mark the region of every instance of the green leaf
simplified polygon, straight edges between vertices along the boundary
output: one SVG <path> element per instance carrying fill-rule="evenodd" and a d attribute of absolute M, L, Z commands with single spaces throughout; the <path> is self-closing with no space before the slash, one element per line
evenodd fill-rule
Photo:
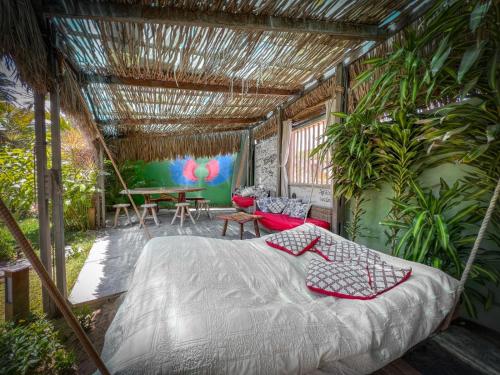
<path fill-rule="evenodd" d="M 447 35 L 440 43 L 431 61 L 430 68 L 433 76 L 440 71 L 444 63 L 448 57 L 451 51 L 451 46 L 448 45 L 449 35 Z"/>
<path fill-rule="evenodd" d="M 471 13 L 469 25 L 470 28 L 473 33 L 477 30 L 488 11 L 491 4 L 491 0 L 486 2 L 478 2 L 476 6 L 472 12 Z"/>
<path fill-rule="evenodd" d="M 438 237 L 443 248 L 444 249 L 448 249 L 449 247 L 449 234 L 448 229 L 444 220 L 442 216 L 443 215 L 438 214 L 434 216 L 435 222 L 436 222 Z"/>
<path fill-rule="evenodd" d="M 486 42 L 482 40 L 480 43 L 476 43 L 475 45 L 468 48 L 465 52 L 463 56 L 458 70 L 457 79 L 461 84 L 464 77 L 477 60 L 481 54 Z"/>

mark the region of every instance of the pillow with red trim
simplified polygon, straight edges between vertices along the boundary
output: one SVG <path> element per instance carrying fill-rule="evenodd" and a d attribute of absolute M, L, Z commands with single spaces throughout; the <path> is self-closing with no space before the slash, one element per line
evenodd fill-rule
<path fill-rule="evenodd" d="M 351 241 L 333 241 L 330 243 L 319 242 L 315 247 L 315 251 L 326 260 L 332 262 L 343 262 L 351 260 L 359 262 L 368 262 L 372 263 L 380 260 L 380 256 L 376 253 L 365 246 L 350 242 Z"/>
<path fill-rule="evenodd" d="M 318 241 L 319 237 L 313 233 L 309 232 L 291 231 L 283 231 L 270 235 L 266 241 L 267 244 L 272 247 L 286 252 L 295 256 L 299 256 L 306 251 L 313 248 Z"/>
<path fill-rule="evenodd" d="M 281 213 L 284 209 L 287 203 L 280 199 L 277 199 L 269 204 L 267 208 L 268 208 L 269 212 L 274 213 Z"/>
<path fill-rule="evenodd" d="M 350 261 L 335 263 L 328 262 L 324 260 L 312 259 L 309 264 L 307 273 L 306 282 L 307 287 L 311 290 L 318 293 L 340 298 L 365 300 L 374 298 L 379 295 L 395 287 L 409 278 L 412 270 L 395 267 L 385 262 L 379 261 L 373 264 L 362 262 Z"/>

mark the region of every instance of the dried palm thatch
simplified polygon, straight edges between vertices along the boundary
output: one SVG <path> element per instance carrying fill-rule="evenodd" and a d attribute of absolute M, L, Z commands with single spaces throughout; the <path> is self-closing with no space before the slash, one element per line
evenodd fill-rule
<path fill-rule="evenodd" d="M 36 20 L 36 16 L 29 0 L 20 0 L 16 1 L 8 0 L 0 0 L 0 56 L 6 57 L 8 63 L 14 63 L 20 80 L 24 84 L 42 92 L 47 91 L 48 87 L 47 54 L 45 46 Z"/>
<path fill-rule="evenodd" d="M 269 119 L 260 125 L 255 128 L 253 132 L 254 139 L 258 141 L 261 140 L 268 138 L 276 134 L 278 130 L 278 123 L 277 118 L 275 114 L 273 114 Z"/>
<path fill-rule="evenodd" d="M 224 154 L 237 152 L 240 148 L 241 136 L 241 132 L 222 132 L 224 133 L 205 134 L 201 137 L 197 135 L 171 136 L 129 136 L 125 138 L 113 139 L 109 141 L 110 146 L 116 157 L 117 161 L 121 162 L 127 160 L 138 160 L 151 161 L 167 159 L 174 159 L 180 156 L 189 155 L 195 157 L 209 157 Z"/>
<path fill-rule="evenodd" d="M 76 121 L 90 139 L 94 139 L 99 130 L 126 148 L 115 151 L 122 157 L 136 158 L 143 154 L 148 159 L 186 154 L 190 150 L 196 152 L 203 148 L 213 154 L 212 140 L 224 150 L 233 150 L 235 142 L 222 145 L 221 139 L 234 140 L 241 130 L 256 125 L 247 119 L 259 119 L 288 100 L 287 96 L 299 94 L 307 82 L 323 77 L 324 73 L 343 60 L 348 52 L 364 46 L 365 42 L 359 39 L 344 40 L 322 33 L 224 27 L 208 24 L 202 26 L 110 17 L 75 17 L 63 12 L 49 17 L 60 54 L 64 59 L 64 70 L 61 85 L 61 109 Z M 322 2 L 258 0 L 210 1 L 188 0 L 86 0 L 91 3 L 108 3 L 141 4 L 155 8 L 168 6 L 189 11 L 234 13 L 281 17 L 293 20 L 316 20 L 375 25 L 386 30 L 387 26 L 383 21 L 408 12 L 421 0 L 384 0 L 373 2 L 359 0 L 347 2 Z M 47 91 L 50 85 L 47 63 L 47 53 L 37 17 L 29 0 L 0 0 L 2 11 L 0 18 L 0 52 L 15 62 L 23 82 L 40 91 Z M 285 118 L 292 118 L 329 99 L 331 79 L 287 108 L 284 114 Z M 256 129 L 256 137 L 266 137 L 276 130 L 276 119 L 272 118 Z M 149 153 L 140 152 L 126 146 L 125 137 L 138 146 L 141 137 L 152 143 Z M 205 125 L 201 119 L 222 119 L 221 124 L 210 122 Z M 64 7 L 66 0 L 54 0 Z M 248 120 L 238 124 L 237 118 Z M 143 118 L 144 124 L 136 123 Z"/>

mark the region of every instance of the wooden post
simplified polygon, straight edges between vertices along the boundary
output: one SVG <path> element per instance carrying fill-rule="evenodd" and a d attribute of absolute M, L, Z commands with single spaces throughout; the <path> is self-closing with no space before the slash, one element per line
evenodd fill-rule
<path fill-rule="evenodd" d="M 348 88 L 347 69 L 341 62 L 336 67 L 334 91 L 332 94 L 333 103 L 332 108 L 332 112 L 341 112 L 346 110 Z M 333 190 L 333 183 L 332 185 L 332 211 L 331 228 L 334 233 L 341 235 L 344 231 L 345 211 L 345 200 L 342 198 L 335 198 Z M 334 116 L 332 116 L 332 122 L 341 121 L 341 119 Z"/>
<path fill-rule="evenodd" d="M 278 197 L 280 197 L 282 192 L 281 191 L 281 180 L 282 178 L 281 173 L 282 155 L 283 121 L 283 111 L 281 105 L 277 111 L 277 127 L 278 125 L 277 134 L 277 159 L 278 163 L 277 168 L 277 188 L 276 192 Z"/>
<path fill-rule="evenodd" d="M 55 59 L 51 59 L 54 65 L 55 79 L 50 92 L 51 133 L 52 162 L 51 175 L 52 216 L 53 226 L 53 234 L 56 275 L 56 283 L 59 290 L 64 297 L 67 297 L 66 274 L 65 251 L 63 204 L 62 169 L 61 144 L 60 117 L 60 105 L 59 86 L 57 76 L 57 64 Z"/>
<path fill-rule="evenodd" d="M 24 265 L 20 266 L 14 266 L 4 270 L 5 288 L 5 321 L 16 321 L 29 318 L 30 313 L 29 304 L 29 273 L 30 265 Z"/>
<path fill-rule="evenodd" d="M 105 194 L 105 177 L 104 172 L 105 174 L 104 167 L 104 152 L 102 146 L 99 145 L 99 157 L 98 170 L 99 168 L 98 184 L 100 191 L 100 207 L 101 225 L 104 229 L 106 226 L 106 217 Z"/>
<path fill-rule="evenodd" d="M 35 127 L 35 145 L 36 161 L 37 193 L 39 232 L 39 237 L 40 255 L 41 261 L 48 273 L 52 278 L 52 262 L 49 215 L 48 198 L 49 189 L 47 187 L 48 180 L 46 142 L 45 111 L 45 93 L 35 92 L 34 97 Z M 56 312 L 55 307 L 50 299 L 46 289 L 42 289 L 42 300 L 44 312 L 50 317 L 55 316 Z"/>
<path fill-rule="evenodd" d="M 255 184 L 254 181 L 254 145 L 253 130 L 249 128 L 249 150 L 247 166 L 248 174 L 247 181 L 247 185 L 251 186 Z"/>

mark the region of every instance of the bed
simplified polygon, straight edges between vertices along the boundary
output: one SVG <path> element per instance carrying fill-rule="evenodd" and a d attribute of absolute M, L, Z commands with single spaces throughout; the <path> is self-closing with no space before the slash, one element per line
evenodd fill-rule
<path fill-rule="evenodd" d="M 102 356 L 112 373 L 125 374 L 179 373 L 248 374 L 307 373 L 363 374 L 373 372 L 400 356 L 435 330 L 452 307 L 457 281 L 439 270 L 379 253 L 382 259 L 400 267 L 413 267 L 412 276 L 404 283 L 372 300 L 365 301 L 334 298 L 313 293 L 305 285 L 305 275 L 309 259 L 320 256 L 309 251 L 297 258 L 266 245 L 265 237 L 240 241 L 233 241 L 190 236 L 181 238 L 160 237 L 149 240 L 137 262 L 131 285 L 106 334 Z M 312 228 L 310 223 L 293 230 Z"/>

